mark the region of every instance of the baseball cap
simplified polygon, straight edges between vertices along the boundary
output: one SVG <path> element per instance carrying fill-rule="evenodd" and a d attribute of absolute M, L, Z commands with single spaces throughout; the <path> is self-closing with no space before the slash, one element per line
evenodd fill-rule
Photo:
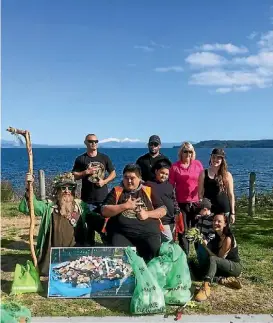
<path fill-rule="evenodd" d="M 206 198 L 203 198 L 202 201 L 199 202 L 198 207 L 200 210 L 206 208 L 209 210 L 210 210 L 212 205 L 210 200 Z"/>
<path fill-rule="evenodd" d="M 149 139 L 149 143 L 154 142 L 159 144 L 160 146 L 161 142 L 160 137 L 157 135 L 152 135 Z"/>
<path fill-rule="evenodd" d="M 213 149 L 211 154 L 214 155 L 215 155 L 225 158 L 225 153 L 223 149 L 219 148 L 215 148 Z"/>

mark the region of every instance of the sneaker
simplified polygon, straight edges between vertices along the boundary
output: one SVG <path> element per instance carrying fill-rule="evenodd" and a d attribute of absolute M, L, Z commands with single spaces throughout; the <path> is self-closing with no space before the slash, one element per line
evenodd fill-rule
<path fill-rule="evenodd" d="M 207 300 L 207 299 L 210 295 L 211 291 L 210 293 L 210 286 L 209 282 L 204 282 L 204 283 L 195 297 L 195 300 L 199 302 Z"/>
<path fill-rule="evenodd" d="M 219 284 L 230 288 L 236 289 L 240 289 L 242 288 L 242 284 L 238 278 L 234 277 L 225 277 L 227 278 L 222 278 L 219 280 Z"/>

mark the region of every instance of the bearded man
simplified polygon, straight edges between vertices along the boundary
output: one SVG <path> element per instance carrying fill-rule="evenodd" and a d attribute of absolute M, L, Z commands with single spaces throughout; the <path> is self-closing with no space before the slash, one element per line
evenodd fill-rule
<path fill-rule="evenodd" d="M 86 240 L 85 219 L 86 215 L 91 212 L 86 204 L 80 200 L 75 198 L 76 184 L 72 173 L 65 173 L 53 179 L 53 199 L 44 201 L 38 200 L 34 197 L 34 211 L 36 216 L 41 216 L 41 219 L 35 252 L 37 257 L 40 275 L 44 276 L 48 276 L 49 269 L 50 251 L 51 247 L 67 247 L 84 246 Z M 28 190 L 25 195 L 19 206 L 19 211 L 25 214 L 29 214 L 28 203 Z M 27 182 L 33 182 L 33 177 L 27 172 L 26 179 Z"/>

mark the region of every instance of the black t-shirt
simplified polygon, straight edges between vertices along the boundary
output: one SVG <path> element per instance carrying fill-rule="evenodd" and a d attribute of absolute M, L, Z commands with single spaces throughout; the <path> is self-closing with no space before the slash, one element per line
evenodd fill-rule
<path fill-rule="evenodd" d="M 225 259 L 236 262 L 240 262 L 240 258 L 239 256 L 237 243 L 233 234 L 231 233 L 227 236 L 231 238 L 231 248 L 227 255 L 226 255 Z M 218 256 L 218 255 L 220 248 L 219 244 L 222 243 L 218 234 L 215 234 L 215 238 L 208 243 L 208 247 L 212 252 Z"/>
<path fill-rule="evenodd" d="M 138 158 L 139 159 L 135 162 L 137 163 L 141 169 L 143 182 L 144 181 L 154 181 L 155 179 L 155 175 L 152 171 L 152 166 L 153 168 L 154 164 L 160 160 L 167 160 L 171 163 L 172 162 L 168 160 L 170 159 L 162 154 L 160 154 L 154 158 L 148 153 L 144 155 Z"/>
<path fill-rule="evenodd" d="M 135 211 L 131 210 L 127 210 L 115 216 L 110 218 L 107 224 L 107 232 L 109 233 L 118 232 L 126 236 L 127 235 L 131 237 L 136 237 L 140 235 L 159 234 L 160 232 L 160 223 L 158 219 L 149 218 L 145 220 L 139 220 L 136 216 Z M 118 203 L 116 203 L 116 194 L 114 188 L 113 188 L 104 201 L 102 205 L 111 205 L 124 204 L 131 194 L 131 198 L 137 198 L 141 197 L 141 200 L 147 209 L 149 211 L 164 206 L 161 200 L 152 194 L 150 201 L 146 193 L 141 189 L 140 189 L 133 193 L 127 192 L 124 189 L 119 198 Z"/>
<path fill-rule="evenodd" d="M 176 213 L 180 213 L 178 211 L 179 208 L 176 202 L 175 198 L 174 189 L 172 185 L 167 181 L 163 182 L 163 183 L 155 181 L 156 182 L 149 181 L 144 184 L 152 188 L 152 196 L 157 196 L 157 198 L 160 198 L 167 209 L 167 214 L 161 219 L 163 224 L 169 224 L 174 223 L 174 218 Z"/>
<path fill-rule="evenodd" d="M 93 167 L 97 170 L 94 175 L 85 176 L 82 180 L 81 199 L 85 202 L 90 204 L 95 203 L 101 203 L 105 198 L 108 192 L 108 188 L 106 184 L 102 187 L 97 186 L 96 183 L 99 179 L 104 179 L 106 170 L 110 174 L 114 169 L 113 165 L 111 161 L 107 155 L 98 152 L 96 157 L 91 157 L 86 153 L 77 157 L 75 161 L 74 166 L 72 172 L 81 172 L 85 170 L 89 167 Z"/>
<path fill-rule="evenodd" d="M 220 213 L 226 213 L 230 212 L 230 204 L 228 196 L 226 192 L 220 190 L 219 184 L 215 178 L 211 179 L 208 175 L 208 169 L 205 170 L 204 187 L 204 197 L 209 199 L 211 201 L 212 205 L 211 211 L 215 214 Z"/>

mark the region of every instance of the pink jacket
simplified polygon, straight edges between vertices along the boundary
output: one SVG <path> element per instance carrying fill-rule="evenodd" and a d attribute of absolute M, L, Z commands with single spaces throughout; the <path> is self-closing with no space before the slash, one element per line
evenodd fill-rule
<path fill-rule="evenodd" d="M 172 166 L 170 170 L 169 180 L 171 184 L 175 187 L 176 193 L 176 198 L 178 203 L 196 202 L 199 200 L 198 193 L 198 180 L 200 173 L 204 170 L 201 162 L 197 160 L 193 160 L 188 168 L 183 168 L 180 161 L 175 162 Z"/>

